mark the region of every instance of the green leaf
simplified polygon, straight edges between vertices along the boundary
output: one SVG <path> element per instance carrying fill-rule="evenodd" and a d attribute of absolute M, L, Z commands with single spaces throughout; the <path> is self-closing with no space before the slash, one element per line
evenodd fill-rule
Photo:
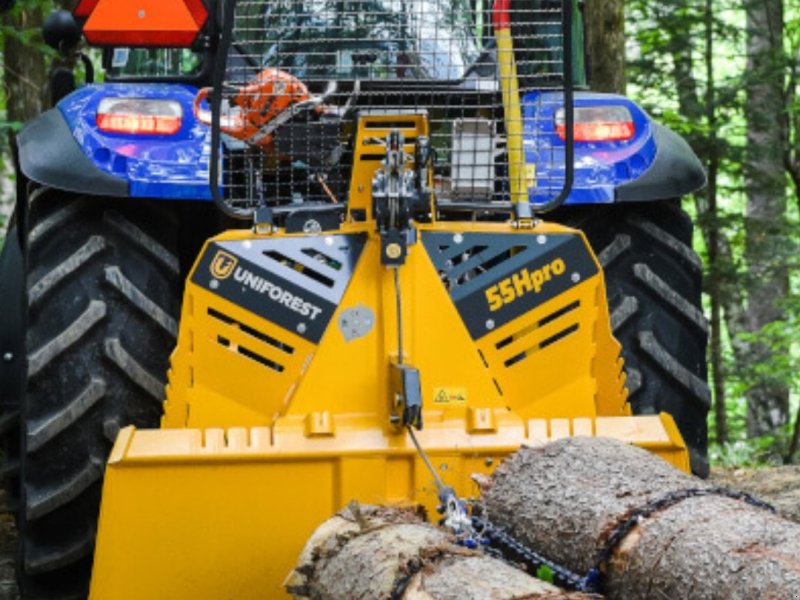
<path fill-rule="evenodd" d="M 541 580 L 553 584 L 554 582 L 554 572 L 550 567 L 546 565 L 541 565 L 537 570 L 535 576 Z"/>

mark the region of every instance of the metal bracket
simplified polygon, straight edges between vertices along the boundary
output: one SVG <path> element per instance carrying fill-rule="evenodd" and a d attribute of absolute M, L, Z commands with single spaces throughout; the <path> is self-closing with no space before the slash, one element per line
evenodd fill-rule
<path fill-rule="evenodd" d="M 404 364 L 398 364 L 392 360 L 390 367 L 390 391 L 393 402 L 390 412 L 390 422 L 399 427 L 409 426 L 421 430 L 423 425 L 422 418 L 422 402 L 421 383 L 419 370 L 412 366 Z"/>

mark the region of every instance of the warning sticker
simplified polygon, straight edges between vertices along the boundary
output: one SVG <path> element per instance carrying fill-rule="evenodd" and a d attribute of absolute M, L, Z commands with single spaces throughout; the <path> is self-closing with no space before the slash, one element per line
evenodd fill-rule
<path fill-rule="evenodd" d="M 433 400 L 434 404 L 439 406 L 446 405 L 462 405 L 467 403 L 467 389 L 462 387 L 435 387 L 433 393 Z"/>

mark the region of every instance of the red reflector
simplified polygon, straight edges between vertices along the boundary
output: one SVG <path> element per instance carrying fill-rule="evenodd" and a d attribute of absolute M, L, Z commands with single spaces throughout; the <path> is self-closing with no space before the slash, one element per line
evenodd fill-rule
<path fill-rule="evenodd" d="M 574 138 L 575 142 L 612 141 L 625 141 L 630 139 L 635 135 L 636 129 L 629 110 L 623 106 L 594 106 L 590 107 L 575 107 L 574 112 Z M 555 121 L 557 133 L 561 140 L 566 140 L 566 132 L 565 113 L 563 108 L 557 111 Z"/>
<path fill-rule="evenodd" d="M 88 17 L 97 5 L 100 0 L 81 0 L 77 6 L 74 11 L 74 15 L 78 17 Z"/>
<path fill-rule="evenodd" d="M 169 100 L 125 98 L 104 98 L 99 104 L 96 120 L 98 128 L 102 131 L 116 133 L 155 135 L 173 135 L 180 130 L 182 123 L 182 110 L 179 103 Z"/>
<path fill-rule="evenodd" d="M 91 12 L 83 30 L 88 43 L 96 45 L 117 45 L 145 47 L 190 47 L 208 18 L 208 13 L 202 0 L 94 0 L 96 4 Z M 92 0 L 83 0 L 91 4 Z"/>

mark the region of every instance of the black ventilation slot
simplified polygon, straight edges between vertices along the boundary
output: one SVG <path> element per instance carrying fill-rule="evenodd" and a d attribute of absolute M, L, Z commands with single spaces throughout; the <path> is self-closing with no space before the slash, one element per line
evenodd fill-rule
<path fill-rule="evenodd" d="M 563 316 L 576 310 L 580 307 L 580 301 L 576 300 L 568 305 L 546 316 L 538 321 L 538 326 L 542 327 L 554 321 Z"/>
<path fill-rule="evenodd" d="M 275 250 L 270 250 L 262 253 L 267 257 L 294 270 L 303 275 L 329 288 L 333 288 L 335 281 L 303 263 L 301 263 Z"/>
<path fill-rule="evenodd" d="M 541 342 L 519 353 L 504 361 L 505 367 L 510 367 L 520 362 L 537 351 L 548 347 L 564 339 L 579 330 L 579 324 L 576 323 L 547 338 Z"/>
<path fill-rule="evenodd" d="M 339 271 L 341 270 L 343 266 L 341 262 L 318 250 L 313 248 L 304 248 L 300 251 L 310 258 L 334 270 Z"/>
<path fill-rule="evenodd" d="M 496 349 L 500 350 L 510 344 L 515 340 L 523 337 L 542 327 L 543 327 L 572 312 L 580 307 L 580 301 L 575 301 L 555 311 L 509 336 L 499 341 L 495 344 Z"/>
<path fill-rule="evenodd" d="M 574 333 L 579 330 L 579 325 L 576 323 L 569 327 L 549 337 L 542 341 L 539 345 L 539 349 L 543 349 L 556 343 L 562 340 L 570 335 Z"/>
<path fill-rule="evenodd" d="M 517 254 L 527 249 L 526 246 L 514 246 L 491 256 L 486 255 L 493 249 L 486 245 L 475 245 L 455 254 L 447 260 L 446 268 L 439 273 L 450 291 L 457 287 L 470 281 L 483 274 L 491 271 Z M 452 247 L 446 247 L 440 246 L 440 249 L 447 248 L 452 251 Z"/>
<path fill-rule="evenodd" d="M 451 260 L 452 266 L 457 266 L 468 260 L 481 252 L 485 251 L 488 247 L 485 245 L 478 245 L 468 249 L 464 252 L 455 256 Z"/>
<path fill-rule="evenodd" d="M 272 337 L 256 330 L 212 308 L 208 308 L 207 312 L 209 316 L 223 323 L 236 327 L 241 331 L 285 353 L 290 355 L 294 353 L 294 347 L 279 341 Z"/>
<path fill-rule="evenodd" d="M 217 341 L 220 345 L 260 364 L 279 373 L 284 371 L 285 367 L 243 346 L 234 346 L 230 340 L 221 336 L 217 336 Z"/>

